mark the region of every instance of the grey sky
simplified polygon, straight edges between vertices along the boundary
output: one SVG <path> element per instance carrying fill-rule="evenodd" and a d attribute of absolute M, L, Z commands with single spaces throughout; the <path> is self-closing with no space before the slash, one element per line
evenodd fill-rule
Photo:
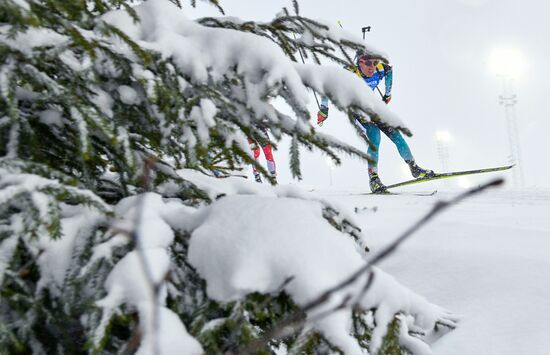
<path fill-rule="evenodd" d="M 434 137 L 436 130 L 445 129 L 451 132 L 449 167 L 453 170 L 461 170 L 508 164 L 509 148 L 503 107 L 498 104 L 500 81 L 490 69 L 488 59 L 491 49 L 500 46 L 514 47 L 522 52 L 526 60 L 518 65 L 523 67 L 524 75 L 516 80 L 515 89 L 519 99 L 516 109 L 524 175 L 528 186 L 550 186 L 550 162 L 546 135 L 550 127 L 550 113 L 545 98 L 550 90 L 548 60 L 550 52 L 549 31 L 546 24 L 550 6 L 546 2 L 533 0 L 414 0 L 356 1 L 350 0 L 326 1 L 301 0 L 301 15 L 335 22 L 340 19 L 345 29 L 358 35 L 362 26 L 373 26 L 366 42 L 386 52 L 394 66 L 394 81 L 393 100 L 389 107 L 398 114 L 415 134 L 408 141 L 419 164 L 436 170 L 441 170 Z M 269 20 L 284 6 L 291 7 L 291 1 L 274 0 L 262 2 L 241 0 L 235 1 L 224 0 L 222 4 L 227 15 L 254 20 Z M 367 187 L 366 166 L 350 159 L 332 172 L 334 186 L 345 188 Z M 379 168 L 383 181 L 389 183 L 406 178 L 398 154 L 387 138 L 382 138 Z M 329 174 L 325 158 L 317 154 L 305 153 L 303 163 L 304 183 L 323 186 L 329 183 Z M 346 141 L 353 136 L 344 117 L 334 109 L 322 130 Z M 276 154 L 281 182 L 290 182 L 287 166 L 287 148 L 283 143 Z M 190 12 L 189 17 L 211 15 L 219 16 L 212 8 L 199 2 L 199 9 Z M 312 112 L 317 110 L 312 96 Z M 359 140 L 353 137 L 352 143 L 359 145 Z"/>

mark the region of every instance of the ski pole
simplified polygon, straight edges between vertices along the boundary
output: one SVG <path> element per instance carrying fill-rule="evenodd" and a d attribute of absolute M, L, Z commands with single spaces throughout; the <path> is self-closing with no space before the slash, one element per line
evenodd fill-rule
<path fill-rule="evenodd" d="M 381 91 L 379 87 L 376 87 L 378 92 L 379 92 L 380 95 L 383 100 L 384 96 Z"/>
<path fill-rule="evenodd" d="M 377 86 L 376 88 L 380 95 L 383 100 L 384 98 L 384 96 L 381 91 L 379 87 Z M 380 80 L 382 79 L 381 74 L 378 68 L 376 68 L 376 70 Z"/>
<path fill-rule="evenodd" d="M 363 40 L 365 40 L 365 36 L 366 32 L 370 32 L 371 28 L 371 26 L 365 26 L 367 27 L 362 27 Z"/>
<path fill-rule="evenodd" d="M 362 27 L 363 40 L 365 40 L 365 38 L 366 32 L 370 32 L 371 30 L 371 26 L 364 26 L 366 27 Z M 379 87 L 377 86 L 376 88 L 380 95 L 383 100 L 384 95 L 382 93 Z M 381 75 L 379 70 L 380 69 L 376 68 L 377 74 L 378 74 L 380 79 L 381 79 Z"/>
<path fill-rule="evenodd" d="M 370 32 L 371 30 L 371 26 L 364 26 L 366 27 L 362 27 L 363 40 L 365 40 L 365 38 L 366 32 Z M 377 86 L 376 88 L 382 99 L 384 99 L 384 96 L 381 91 L 379 87 Z M 377 73 L 379 76 L 380 80 L 382 79 L 381 76 L 381 74 L 378 68 L 376 68 Z"/>
<path fill-rule="evenodd" d="M 370 32 L 371 30 L 371 26 L 364 26 L 366 27 L 362 27 L 363 40 L 365 40 L 365 38 L 366 32 Z M 380 95 L 383 100 L 384 96 L 381 91 L 379 87 L 377 86 L 376 88 Z M 378 68 L 376 68 L 377 73 L 379 76 L 379 77 L 381 76 L 380 72 Z M 337 21 L 341 28 L 343 28 L 343 27 L 340 20 Z"/>
<path fill-rule="evenodd" d="M 314 96 L 319 110 L 321 109 L 317 96 L 315 91 L 313 91 Z M 305 61 L 301 51 L 299 47 L 297 48 L 300 55 L 301 59 L 304 65 L 305 63 Z M 297 40 L 297 39 L 295 34 L 293 31 L 293 36 L 295 40 L 296 42 Z"/>

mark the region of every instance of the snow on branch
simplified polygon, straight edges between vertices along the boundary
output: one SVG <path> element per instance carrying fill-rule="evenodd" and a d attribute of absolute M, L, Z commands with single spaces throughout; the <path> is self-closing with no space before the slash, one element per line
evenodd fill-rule
<path fill-rule="evenodd" d="M 305 307 L 320 294 L 365 264 L 365 255 L 351 238 L 345 238 L 326 221 L 318 217 L 322 214 L 322 204 L 295 199 L 237 195 L 224 197 L 215 202 L 202 213 L 203 222 L 193 231 L 189 251 L 189 261 L 206 280 L 208 296 L 223 303 L 238 300 L 253 292 L 272 293 L 289 277 L 295 277 L 284 289 L 300 307 Z M 380 308 L 381 335 L 385 334 L 385 324 L 398 312 L 421 315 L 425 319 L 433 319 L 431 326 L 440 318 L 443 311 L 400 285 L 390 276 L 377 269 L 375 281 L 370 291 L 361 302 L 362 309 Z M 363 283 L 359 281 L 348 286 L 341 292 L 336 293 L 315 308 L 305 309 L 310 326 L 320 332 L 331 342 L 347 354 L 361 354 L 362 350 L 354 337 L 350 335 L 351 310 L 338 308 L 352 295 L 359 294 Z"/>
<path fill-rule="evenodd" d="M 416 354 L 431 354 L 429 347 L 413 335 L 418 334 L 425 336 L 429 333 L 437 332 L 437 325 L 454 329 L 458 321 L 458 317 L 443 309 L 428 302 L 422 297 L 415 294 L 401 286 L 390 276 L 384 273 L 375 266 L 390 255 L 416 231 L 441 212 L 467 198 L 492 187 L 502 185 L 503 179 L 496 179 L 459 195 L 448 201 L 440 201 L 423 217 L 393 242 L 370 258 L 368 262 L 354 271 L 348 272 L 357 265 L 351 266 L 347 271 L 350 276 L 322 291 L 314 290 L 314 296 L 304 297 L 308 301 L 301 304 L 300 312 L 292 314 L 266 334 L 262 340 L 242 349 L 242 353 L 252 353 L 264 347 L 269 341 L 288 336 L 302 328 L 306 321 L 321 330 L 345 352 L 361 354 L 361 350 L 356 347 L 351 337 L 345 338 L 350 331 L 345 325 L 350 323 L 342 313 L 350 308 L 375 309 L 375 326 L 372 337 L 371 348 L 373 352 L 380 348 L 387 327 L 397 313 L 401 324 L 400 334 L 402 343 Z M 305 290 L 300 287 L 300 280 L 305 281 L 316 277 L 311 275 L 305 276 L 302 268 L 313 267 L 318 274 L 317 278 L 330 275 L 329 270 L 342 269 L 344 265 L 324 265 L 326 258 L 334 258 L 334 255 L 326 255 L 323 249 L 319 250 L 317 243 L 315 248 L 303 248 L 299 252 L 303 254 L 304 264 L 294 276 L 297 284 L 289 285 L 288 293 L 299 299 Z M 247 291 L 241 284 L 228 281 L 225 289 L 239 289 Z M 211 278 L 216 278 L 216 274 L 207 269 L 206 274 Z M 339 317 L 343 322 L 340 329 L 335 326 Z M 293 249 L 300 247 L 300 243 L 291 241 Z M 246 277 L 257 281 L 256 272 Z M 350 253 L 347 266 L 355 262 Z M 316 261 L 309 259 L 311 254 L 319 257 Z M 301 312 L 306 312 L 308 320 L 303 319 Z M 258 234 L 263 237 L 264 233 L 256 233 L 254 238 L 260 238 Z M 313 234 L 319 235 L 320 231 L 314 229 Z M 346 248 L 338 247 L 339 253 Z M 409 327 L 416 330 L 408 333 Z M 305 229 L 302 236 L 307 237 Z M 366 276 L 365 282 L 360 280 Z M 307 287 L 313 286 L 306 282 Z M 313 222 L 307 221 L 308 226 Z"/>
<path fill-rule="evenodd" d="M 312 87 L 315 91 L 328 95 L 341 109 L 354 105 L 366 113 L 372 118 L 396 127 L 404 127 L 403 123 L 382 104 L 360 80 L 342 68 L 314 65 L 301 65 L 294 63 L 286 56 L 281 47 L 267 38 L 250 33 L 236 31 L 224 28 L 214 28 L 203 26 L 186 18 L 182 11 L 174 11 L 174 6 L 166 1 L 160 0 L 150 0 L 137 7 L 136 11 L 141 18 L 141 22 L 135 24 L 129 15 L 123 10 L 112 12 L 104 16 L 104 20 L 113 26 L 120 28 L 134 41 L 145 48 L 159 52 L 166 58 L 173 58 L 180 71 L 189 76 L 193 82 L 205 83 L 209 80 L 217 81 L 222 80 L 235 68 L 236 74 L 245 78 L 253 86 L 260 106 L 259 98 L 267 94 L 272 95 L 285 88 L 294 99 L 298 107 L 304 110 L 310 99 L 307 94 L 307 87 Z M 333 28 L 327 28 L 322 35 L 332 36 L 332 41 L 340 41 L 347 37 Z M 121 41 L 117 50 L 129 51 Z M 359 40 L 351 35 L 352 40 Z"/>

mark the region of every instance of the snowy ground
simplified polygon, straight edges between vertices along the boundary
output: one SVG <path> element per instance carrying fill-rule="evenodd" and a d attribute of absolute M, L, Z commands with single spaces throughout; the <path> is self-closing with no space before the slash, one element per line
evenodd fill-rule
<path fill-rule="evenodd" d="M 380 267 L 394 276 L 402 283 L 437 304 L 463 316 L 459 327 L 434 344 L 434 354 L 487 355 L 550 354 L 548 331 L 550 324 L 550 190 L 501 190 L 489 191 L 452 208 L 421 229 L 390 258 L 385 260 Z M 350 195 L 350 191 L 325 191 L 317 192 L 357 210 L 369 245 L 373 251 L 388 243 L 431 208 L 436 201 L 454 196 L 455 192 L 439 192 L 433 196 L 400 195 L 396 196 Z M 429 189 L 427 185 L 410 190 Z"/>

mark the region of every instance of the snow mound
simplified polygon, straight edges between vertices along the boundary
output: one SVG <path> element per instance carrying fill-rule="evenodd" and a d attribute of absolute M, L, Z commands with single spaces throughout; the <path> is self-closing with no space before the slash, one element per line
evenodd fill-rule
<path fill-rule="evenodd" d="M 269 293 L 278 290 L 288 277 L 295 277 L 284 289 L 298 305 L 302 306 L 345 279 L 365 264 L 365 257 L 352 239 L 334 229 L 327 221 L 321 218 L 323 205 L 319 202 L 288 198 L 237 195 L 225 197 L 215 202 L 201 213 L 202 223 L 192 234 L 188 259 L 206 281 L 208 296 L 223 303 L 240 299 L 253 292 Z M 374 268 L 375 278 L 370 290 L 364 295 L 360 295 L 365 277 L 335 294 L 325 305 L 308 313 L 308 318 L 313 320 L 311 325 L 347 354 L 364 354 L 357 342 L 351 335 L 352 314 L 349 308 L 334 312 L 328 316 L 315 319 L 315 316 L 342 303 L 347 296 L 359 298 L 358 303 L 365 309 L 376 308 L 375 317 L 376 324 L 371 345 L 374 350 L 380 346 L 388 325 L 397 313 L 404 313 L 414 319 L 407 325 L 423 329 L 425 333 L 430 333 L 438 321 L 451 317 L 448 312 L 410 291 L 381 270 Z M 402 332 L 402 340 L 417 344 L 420 340 Z M 416 346 L 415 349 L 428 349 L 425 353 L 429 353 L 429 347 Z"/>

